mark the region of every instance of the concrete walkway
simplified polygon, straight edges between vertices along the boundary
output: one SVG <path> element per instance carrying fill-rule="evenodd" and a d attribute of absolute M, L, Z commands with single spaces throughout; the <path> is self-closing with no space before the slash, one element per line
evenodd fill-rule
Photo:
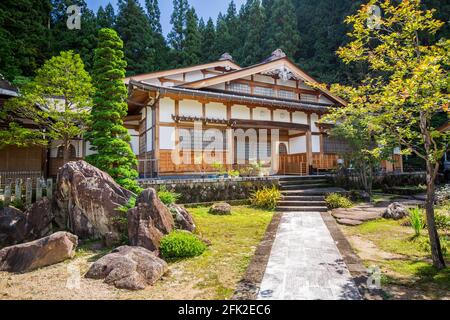
<path fill-rule="evenodd" d="M 288 212 L 283 214 L 272 248 L 269 260 L 261 285 L 258 299 L 263 300 L 356 300 L 362 298 L 348 270 L 336 245 L 319 212 Z"/>

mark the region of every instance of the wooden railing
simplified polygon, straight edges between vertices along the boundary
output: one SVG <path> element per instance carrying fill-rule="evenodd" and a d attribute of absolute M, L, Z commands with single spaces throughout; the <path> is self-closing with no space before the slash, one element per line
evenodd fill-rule
<path fill-rule="evenodd" d="M 308 175 L 307 164 L 307 159 L 306 154 L 302 153 L 300 154 L 285 154 L 279 156 L 279 167 L 278 174 L 282 174 L 284 175 L 289 174 L 304 175 Z"/>
<path fill-rule="evenodd" d="M 315 153 L 313 154 L 313 158 L 312 165 L 313 163 L 313 168 L 317 170 L 330 170 L 336 168 L 337 166 L 338 155 L 334 154 L 325 154 Z"/>

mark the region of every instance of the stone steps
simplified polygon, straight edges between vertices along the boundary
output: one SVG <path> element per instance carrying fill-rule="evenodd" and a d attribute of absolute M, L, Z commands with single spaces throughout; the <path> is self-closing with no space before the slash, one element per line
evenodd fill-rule
<path fill-rule="evenodd" d="M 304 207 L 317 206 L 317 207 L 326 205 L 325 201 L 321 200 L 317 201 L 310 201 L 306 200 L 300 201 L 296 201 L 284 200 L 284 199 L 278 202 L 279 207 L 280 206 L 289 206 Z"/>
<path fill-rule="evenodd" d="M 324 212 L 328 211 L 328 208 L 325 206 L 277 206 L 276 211 L 281 212 Z"/>
<path fill-rule="evenodd" d="M 283 185 L 282 183 L 280 189 L 283 190 L 306 190 L 311 189 L 324 188 L 329 187 L 329 185 L 324 183 L 316 183 L 312 184 L 303 184 Z"/>

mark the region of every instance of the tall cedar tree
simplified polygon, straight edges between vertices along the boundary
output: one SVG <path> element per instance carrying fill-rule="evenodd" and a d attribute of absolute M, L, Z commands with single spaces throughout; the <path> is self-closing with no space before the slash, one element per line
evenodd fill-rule
<path fill-rule="evenodd" d="M 289 58 L 293 59 L 300 45 L 300 39 L 297 27 L 297 19 L 295 13 L 295 9 L 291 0 L 281 0 L 273 2 L 268 8 L 265 8 L 266 16 L 269 14 L 267 18 L 268 24 L 266 31 L 268 32 L 265 47 L 272 51 L 278 48 L 283 50 Z"/>
<path fill-rule="evenodd" d="M 248 13 L 242 21 L 245 25 L 244 30 L 246 34 L 245 40 L 243 46 L 243 53 L 241 56 L 243 65 L 246 66 L 259 63 L 270 53 L 267 48 L 261 45 L 263 43 L 264 35 L 264 22 L 265 18 L 262 6 L 261 5 L 260 0 L 247 0 L 248 9 Z"/>
<path fill-rule="evenodd" d="M 215 50 L 216 34 L 215 28 L 213 20 L 209 18 L 206 24 L 201 29 L 200 27 L 201 33 L 201 59 L 203 63 L 206 63 L 214 61 L 218 59 L 219 53 Z"/>
<path fill-rule="evenodd" d="M 194 8 L 192 6 L 188 11 L 186 17 L 186 25 L 183 55 L 183 65 L 188 66 L 195 65 L 200 63 L 201 55 L 201 37 L 198 26 L 198 18 Z"/>
<path fill-rule="evenodd" d="M 108 3 L 108 5 L 104 8 L 100 6 L 97 13 L 97 26 L 99 29 L 104 28 L 114 28 L 116 18 L 114 8 L 111 4 L 112 3 Z"/>
<path fill-rule="evenodd" d="M 187 0 L 173 0 L 173 10 L 170 21 L 172 25 L 172 29 L 168 35 L 168 40 L 170 45 L 172 49 L 171 59 L 173 60 L 172 66 L 179 66 L 184 65 L 183 60 L 182 52 L 184 48 L 183 46 L 185 42 L 185 33 L 187 21 L 187 13 L 189 6 Z"/>
<path fill-rule="evenodd" d="M 135 179 L 138 175 L 135 169 L 137 161 L 130 145 L 130 136 L 123 123 L 123 118 L 127 115 L 128 107 L 126 102 L 127 90 L 122 80 L 125 75 L 126 61 L 124 60 L 123 43 L 114 30 L 110 29 L 101 29 L 98 35 L 99 43 L 94 56 L 94 65 L 93 80 L 95 92 L 93 101 L 94 105 L 91 112 L 91 130 L 85 136 L 97 153 L 86 158 L 90 163 L 109 174 L 123 187 L 134 192 L 138 192 L 139 188 Z"/>
<path fill-rule="evenodd" d="M 69 161 L 71 142 L 75 139 L 81 137 L 85 130 L 91 104 L 92 87 L 90 75 L 85 71 L 83 62 L 78 54 L 68 51 L 49 59 L 36 73 L 36 77 L 23 88 L 19 97 L 8 100 L 5 105 L 6 113 L 17 118 L 31 119 L 41 130 L 42 137 L 38 137 L 36 142 L 41 143 L 44 138 L 49 140 L 60 141 L 64 151 L 63 156 L 64 163 Z M 11 130 L 19 129 L 18 124 L 12 123 Z M 23 136 L 25 128 L 21 128 L 18 135 Z"/>
<path fill-rule="evenodd" d="M 52 55 L 57 55 L 62 51 L 72 50 L 79 53 L 88 71 L 92 71 L 93 61 L 93 53 L 96 46 L 97 38 L 96 40 L 97 20 L 95 14 L 88 7 L 84 0 L 52 0 L 51 25 L 51 37 Z M 68 30 L 67 25 L 67 8 L 72 5 L 78 5 L 81 9 L 81 29 Z"/>
<path fill-rule="evenodd" d="M 10 81 L 19 76 L 33 76 L 36 69 L 46 60 L 49 55 L 49 40 L 48 19 L 50 11 L 50 4 L 48 0 L 35 1 L 31 0 L 2 0 L 0 3 L 0 73 Z"/>
<path fill-rule="evenodd" d="M 116 21 L 116 28 L 118 33 L 124 44 L 124 52 L 128 67 L 127 68 L 127 74 L 128 76 L 150 72 L 156 69 L 155 62 L 155 54 L 153 35 L 148 18 L 144 10 L 137 0 L 119 0 L 119 10 Z"/>
<path fill-rule="evenodd" d="M 160 22 L 160 18 L 161 14 L 159 7 L 158 0 L 146 0 L 145 3 L 146 3 L 147 15 L 149 20 L 150 28 L 152 32 L 153 42 L 153 46 L 155 53 L 155 65 L 154 70 L 162 70 L 168 68 L 169 58 L 169 49 L 167 46 L 166 41 L 162 32 L 162 27 Z"/>

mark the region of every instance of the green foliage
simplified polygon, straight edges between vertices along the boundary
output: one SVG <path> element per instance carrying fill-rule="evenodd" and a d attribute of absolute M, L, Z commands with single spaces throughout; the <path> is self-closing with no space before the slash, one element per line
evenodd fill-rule
<path fill-rule="evenodd" d="M 192 7 L 187 11 L 186 18 L 186 26 L 184 42 L 183 47 L 183 64 L 187 66 L 195 65 L 200 63 L 201 55 L 201 35 L 199 31 L 198 24 L 198 18 L 194 8 Z"/>
<path fill-rule="evenodd" d="M 237 170 L 230 170 L 227 172 L 229 177 L 234 178 L 238 178 L 240 175 L 239 171 Z"/>
<path fill-rule="evenodd" d="M 15 144 L 44 144 L 46 140 L 61 140 L 64 148 L 64 159 L 68 160 L 70 142 L 84 133 L 91 105 L 91 97 L 93 90 L 89 74 L 85 71 L 83 62 L 78 54 L 70 51 L 63 52 L 47 61 L 36 73 L 36 77 L 22 88 L 21 96 L 8 100 L 5 105 L 5 110 L 8 115 L 31 120 L 42 129 L 39 131 L 22 127 L 18 123 L 10 122 L 10 128 L 16 136 Z"/>
<path fill-rule="evenodd" d="M 99 152 L 86 158 L 90 163 L 109 174 L 123 187 L 136 193 L 142 191 L 136 181 L 138 174 L 136 170 L 137 160 L 131 148 L 128 130 L 124 127 L 123 118 L 127 115 L 128 107 L 126 102 L 127 90 L 122 80 L 125 74 L 126 63 L 124 60 L 123 43 L 114 30 L 110 29 L 101 29 L 98 36 L 99 40 L 98 47 L 95 51 L 94 72 L 94 83 L 95 87 L 94 104 L 90 115 L 91 123 L 90 130 L 86 135 L 87 140 L 91 143 L 92 149 Z"/>
<path fill-rule="evenodd" d="M 151 28 L 150 22 L 143 8 L 137 0 L 124 0 L 119 2 L 119 11 L 116 20 L 116 29 L 123 42 L 123 49 L 125 53 L 125 59 L 127 63 L 127 74 L 128 76 L 150 72 L 156 69 L 155 64 L 155 60 L 156 54 L 154 46 L 154 35 Z"/>
<path fill-rule="evenodd" d="M 349 208 L 353 207 L 353 203 L 347 198 L 338 193 L 332 193 L 328 195 L 327 195 L 325 199 L 326 204 L 329 209 L 344 208 Z"/>
<path fill-rule="evenodd" d="M 416 207 L 417 208 L 412 208 L 408 210 L 409 212 L 409 219 L 411 226 L 413 228 L 416 237 L 420 235 L 421 230 L 424 228 L 425 224 L 422 210 Z"/>
<path fill-rule="evenodd" d="M 11 206 L 23 211 L 25 208 L 25 204 L 23 200 L 21 199 L 15 198 L 11 201 L 10 206 Z"/>
<path fill-rule="evenodd" d="M 167 235 L 162 238 L 160 247 L 161 255 L 165 258 L 185 258 L 198 256 L 202 254 L 207 248 L 206 244 L 203 242 L 196 236 L 190 233 L 183 231 L 174 231 Z"/>
<path fill-rule="evenodd" d="M 261 189 L 254 192 L 251 196 L 250 200 L 252 205 L 256 207 L 264 209 L 273 210 L 276 208 L 278 202 L 281 198 L 281 193 L 278 189 L 278 188 L 274 186 L 270 188 L 269 187 L 265 187 Z"/>
<path fill-rule="evenodd" d="M 3 209 L 4 207 L 4 201 L 2 200 L 0 200 L 0 209 Z"/>
<path fill-rule="evenodd" d="M 450 216 L 445 214 L 435 214 L 435 219 L 436 227 L 438 230 L 442 230 L 446 232 L 450 230 Z"/>
<path fill-rule="evenodd" d="M 162 185 L 164 186 L 161 186 L 158 192 L 158 196 L 161 201 L 166 205 L 168 206 L 176 203 L 178 199 L 179 199 L 181 195 L 177 193 L 173 192 L 167 190 L 166 186 Z"/>
<path fill-rule="evenodd" d="M 116 209 L 119 213 L 119 215 L 113 218 L 114 223 L 117 225 L 120 232 L 121 239 L 121 243 L 125 245 L 128 244 L 128 220 L 127 215 L 128 211 L 136 206 L 136 197 L 132 196 L 125 205 L 120 206 Z"/>

